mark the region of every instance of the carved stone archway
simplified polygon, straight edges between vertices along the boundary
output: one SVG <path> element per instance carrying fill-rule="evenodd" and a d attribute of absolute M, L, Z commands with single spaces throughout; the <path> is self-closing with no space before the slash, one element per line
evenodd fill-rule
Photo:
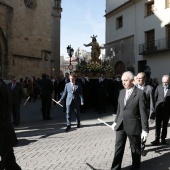
<path fill-rule="evenodd" d="M 115 74 L 123 74 L 121 73 L 125 72 L 125 66 L 123 62 L 122 61 L 118 61 L 115 65 L 114 70 L 115 68 Z"/>

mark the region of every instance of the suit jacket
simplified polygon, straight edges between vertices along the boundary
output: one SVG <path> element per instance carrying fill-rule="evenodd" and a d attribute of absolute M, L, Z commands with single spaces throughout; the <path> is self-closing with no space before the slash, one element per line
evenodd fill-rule
<path fill-rule="evenodd" d="M 145 84 L 144 87 L 143 91 L 145 92 L 146 96 L 146 102 L 147 100 L 146 105 L 147 107 L 148 119 L 150 114 L 151 116 L 154 112 L 154 96 L 153 87 L 149 85 Z"/>
<path fill-rule="evenodd" d="M 84 98 L 86 96 L 88 96 L 89 92 L 89 81 L 85 79 L 84 78 L 84 82 L 81 78 L 80 81 L 80 82 L 82 89 L 83 94 Z"/>
<path fill-rule="evenodd" d="M 125 95 L 126 90 L 124 89 L 120 91 L 118 102 L 118 106 L 117 115 L 115 121 L 117 123 L 115 127 L 115 131 L 116 129 L 117 131 L 123 122 L 123 126 L 126 133 L 130 135 L 140 135 L 142 131 L 143 130 L 147 132 L 149 132 L 148 122 L 146 106 L 146 96 L 144 92 L 136 87 L 134 87 L 134 89 L 129 99 L 127 100 L 126 105 L 124 105 L 124 101 Z"/>
<path fill-rule="evenodd" d="M 47 96 L 45 97 L 50 96 L 51 96 L 51 95 L 53 91 L 53 84 L 51 80 L 46 78 L 42 78 L 44 79 L 41 79 L 39 85 L 40 83 L 41 91 L 41 95 L 43 96 Z"/>
<path fill-rule="evenodd" d="M 60 85 L 61 92 L 64 91 L 65 86 L 69 81 L 70 83 L 70 79 L 69 78 L 67 79 L 65 78 L 61 80 L 59 85 Z"/>
<path fill-rule="evenodd" d="M 61 102 L 66 96 L 67 95 L 66 101 L 66 105 L 70 105 L 72 101 L 73 99 L 75 103 L 75 104 L 80 105 L 80 103 L 83 103 L 83 98 L 81 84 L 77 82 L 75 82 L 74 86 L 74 90 L 72 93 L 72 87 L 71 82 L 70 82 L 66 84 L 65 87 L 63 94 L 60 100 Z"/>
<path fill-rule="evenodd" d="M 98 90 L 99 94 L 100 94 L 103 95 L 101 94 L 107 95 L 108 89 L 108 79 L 104 78 L 104 80 L 99 82 L 98 85 Z"/>
<path fill-rule="evenodd" d="M 164 111 L 168 113 L 169 115 L 170 113 L 170 87 L 168 87 L 168 90 L 165 97 L 164 96 L 164 87 L 161 85 L 160 85 L 156 88 L 155 93 L 155 99 L 156 103 L 155 105 L 156 115 L 158 111 L 159 113 L 159 109 L 163 108 L 161 106 L 165 107 L 164 108 Z"/>
<path fill-rule="evenodd" d="M 15 104 L 20 104 L 21 102 L 21 100 L 24 95 L 23 87 L 20 86 L 22 85 L 18 82 L 17 82 L 13 90 L 12 89 L 12 83 L 9 83 L 8 86 L 12 95 L 12 103 Z"/>
<path fill-rule="evenodd" d="M 17 144 L 17 140 L 13 127 L 11 123 L 11 106 L 12 104 L 11 99 L 11 95 L 8 86 L 4 83 L 2 79 L 0 79 L 0 155 L 7 153 L 8 150 L 12 147 Z"/>

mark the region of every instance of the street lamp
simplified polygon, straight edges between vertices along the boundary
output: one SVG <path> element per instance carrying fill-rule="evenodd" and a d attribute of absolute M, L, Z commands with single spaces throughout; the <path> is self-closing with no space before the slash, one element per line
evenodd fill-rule
<path fill-rule="evenodd" d="M 80 49 L 78 47 L 76 54 L 78 64 L 78 68 L 79 68 L 80 60 L 79 55 L 82 53 L 79 53 Z"/>
<path fill-rule="evenodd" d="M 70 58 L 70 63 L 68 67 L 70 71 L 71 70 L 73 69 L 73 65 L 71 64 L 71 60 L 72 56 L 74 53 L 74 49 L 70 47 L 72 46 L 70 45 L 68 45 L 67 50 L 67 52 Z"/>

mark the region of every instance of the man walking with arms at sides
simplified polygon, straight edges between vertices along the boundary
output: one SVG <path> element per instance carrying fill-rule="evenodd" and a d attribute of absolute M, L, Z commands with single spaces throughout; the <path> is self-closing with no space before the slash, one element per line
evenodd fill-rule
<path fill-rule="evenodd" d="M 42 115 L 44 120 L 51 120 L 50 114 L 51 110 L 51 103 L 53 90 L 53 86 L 52 82 L 49 78 L 48 79 L 46 74 L 42 74 L 42 79 L 41 79 L 39 84 L 41 88 L 41 95 L 42 111 Z"/>
<path fill-rule="evenodd" d="M 167 143 L 165 139 L 167 135 L 167 128 L 170 115 L 170 89 L 169 85 L 170 83 L 170 79 L 168 75 L 164 75 L 162 78 L 162 84 L 157 87 L 155 91 L 155 103 L 156 101 L 155 108 L 155 114 L 152 114 L 150 118 L 154 120 L 156 116 L 156 127 L 155 140 L 152 142 L 150 143 L 153 145 L 158 145 L 160 142 L 160 137 L 161 137 L 161 144 L 166 145 Z M 160 135 L 161 129 L 161 125 L 163 125 L 162 128 L 162 132 L 161 136 Z"/>
<path fill-rule="evenodd" d="M 149 131 L 147 113 L 145 100 L 146 102 L 146 97 L 143 91 L 134 86 L 133 82 L 134 78 L 134 74 L 129 71 L 123 73 L 122 78 L 122 83 L 125 89 L 121 90 L 119 95 L 118 104 L 117 115 L 113 124 L 112 127 L 116 132 L 115 154 L 114 157 L 112 165 L 112 170 L 120 170 L 125 146 L 127 137 L 128 137 L 130 143 L 132 158 L 132 166 L 131 170 L 136 170 L 140 169 L 141 150 L 141 138 L 143 139 L 142 140 L 146 140 Z"/>
<path fill-rule="evenodd" d="M 15 126 L 19 126 L 20 122 L 20 108 L 21 102 L 23 97 L 26 97 L 24 96 L 24 92 L 23 88 L 19 82 L 17 82 L 17 80 L 15 76 L 14 75 L 11 79 L 11 83 L 8 84 L 8 86 L 10 90 L 12 97 L 12 109 L 13 123 Z"/>
<path fill-rule="evenodd" d="M 67 128 L 65 130 L 67 133 L 71 128 L 71 112 L 74 111 L 75 113 L 77 124 L 77 128 L 80 128 L 80 104 L 83 105 L 83 100 L 81 84 L 80 84 L 77 82 L 75 82 L 76 76 L 74 73 L 71 73 L 69 77 L 70 78 L 70 82 L 65 85 L 65 88 L 63 94 L 61 98 L 58 102 L 58 103 L 62 103 L 61 102 L 66 96 L 67 94 L 66 103 L 66 112 Z"/>
<path fill-rule="evenodd" d="M 147 108 L 148 120 L 151 114 L 152 115 L 154 111 L 154 100 L 153 87 L 147 84 L 146 83 L 146 76 L 144 72 L 141 72 L 137 74 L 137 84 L 136 86 L 143 91 L 144 91 L 144 92 L 146 95 L 146 104 Z"/>

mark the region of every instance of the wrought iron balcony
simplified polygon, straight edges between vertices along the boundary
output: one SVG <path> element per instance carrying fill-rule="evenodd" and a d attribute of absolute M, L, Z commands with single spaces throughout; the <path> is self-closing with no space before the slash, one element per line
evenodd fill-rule
<path fill-rule="evenodd" d="M 161 39 L 154 41 L 146 42 L 148 43 L 139 44 L 139 55 L 145 55 L 153 53 L 157 53 L 159 52 L 166 51 L 170 50 L 170 37 L 162 39 Z"/>

